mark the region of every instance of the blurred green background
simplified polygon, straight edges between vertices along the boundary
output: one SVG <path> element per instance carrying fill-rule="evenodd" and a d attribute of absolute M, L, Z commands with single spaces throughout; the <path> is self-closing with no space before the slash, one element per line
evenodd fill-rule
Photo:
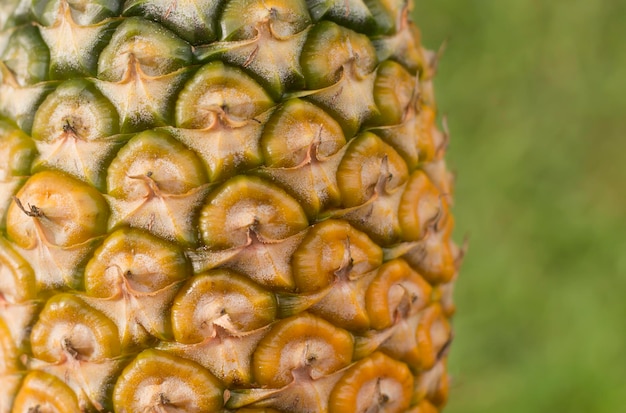
<path fill-rule="evenodd" d="M 456 290 L 455 340 L 451 355 L 452 391 L 447 413 L 609 413 L 626 413 L 626 0 L 416 0 L 414 15 L 423 32 L 424 43 L 433 50 L 448 38 L 448 46 L 439 67 L 436 89 L 440 111 L 448 116 L 452 139 L 448 163 L 458 175 L 456 193 L 457 237 L 470 236 L 470 246 Z"/>

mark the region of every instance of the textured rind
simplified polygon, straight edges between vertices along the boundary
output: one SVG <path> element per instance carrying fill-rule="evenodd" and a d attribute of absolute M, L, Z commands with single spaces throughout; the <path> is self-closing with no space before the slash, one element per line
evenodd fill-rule
<path fill-rule="evenodd" d="M 421 47 L 419 31 L 409 19 L 411 3 L 404 0 L 28 0 L 4 0 L 0 8 L 0 382 L 9 384 L 0 391 L 0 413 L 61 408 L 71 412 L 190 411 L 224 413 L 245 412 L 394 412 L 439 413 L 445 404 L 449 385 L 445 362 L 451 338 L 452 290 L 463 251 L 452 242 L 452 178 L 443 161 L 449 137 L 436 126 L 436 106 L 432 90 L 435 56 Z"/>

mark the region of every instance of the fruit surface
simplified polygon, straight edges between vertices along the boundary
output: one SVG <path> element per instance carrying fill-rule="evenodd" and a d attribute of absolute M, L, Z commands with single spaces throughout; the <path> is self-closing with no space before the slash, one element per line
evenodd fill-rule
<path fill-rule="evenodd" d="M 451 339 L 451 292 L 461 254 L 452 241 L 451 178 L 443 161 L 448 136 L 437 127 L 432 84 L 436 56 L 421 47 L 419 31 L 410 20 L 411 3 L 403 0 L 4 0 L 0 6 L 0 385 L 0 413 L 95 412 L 220 412 L 393 413 L 442 411 L 447 395 L 446 357 Z"/>

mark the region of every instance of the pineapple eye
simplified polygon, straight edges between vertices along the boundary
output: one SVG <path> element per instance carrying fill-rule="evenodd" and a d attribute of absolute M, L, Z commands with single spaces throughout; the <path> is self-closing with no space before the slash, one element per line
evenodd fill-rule
<path fill-rule="evenodd" d="M 78 412 L 82 410 L 75 394 L 72 390 L 63 380 L 52 375 L 41 371 L 31 371 L 24 379 L 14 401 L 13 408 L 14 411 L 33 413 L 43 413 L 49 411 L 61 412 L 66 411 L 71 411 Z M 42 412 L 42 406 L 46 406 L 46 410 Z"/>
<path fill-rule="evenodd" d="M 337 170 L 337 181 L 342 197 L 342 203 L 345 208 L 337 211 L 330 211 L 332 216 L 348 220 L 352 225 L 368 234 L 373 240 L 386 246 L 391 245 L 399 240 L 401 231 L 398 216 L 398 210 L 400 199 L 408 177 L 407 165 L 399 154 L 391 147 L 371 132 L 364 132 L 351 142 Z M 381 217 L 375 221 L 369 220 L 370 215 Z"/>
<path fill-rule="evenodd" d="M 366 411 L 377 405 L 378 409 L 386 412 L 397 413 L 405 412 L 410 405 L 414 382 L 413 376 L 407 366 L 381 353 L 377 352 L 367 358 L 363 359 L 352 365 L 337 383 L 330 396 L 329 407 L 329 413 L 361 412 Z"/>
<path fill-rule="evenodd" d="M 151 179 L 162 192 L 169 194 L 182 195 L 203 184 L 206 180 L 206 175 L 202 164 L 193 151 L 188 150 L 182 144 L 165 132 L 161 131 L 147 131 L 133 137 L 117 154 L 116 158 L 112 162 L 107 175 L 107 188 L 110 195 L 119 198 L 137 199 L 144 194 L 144 181 L 137 177 L 143 176 Z"/>
<path fill-rule="evenodd" d="M 169 240 L 178 240 L 185 243 L 193 243 L 197 240 L 193 220 L 187 217 L 194 215 L 206 193 L 206 174 L 204 166 L 196 154 L 163 130 L 143 132 L 133 137 L 117 154 L 108 169 L 107 180 L 108 196 L 113 212 L 110 223 L 110 228 L 118 228 L 124 225 L 142 228 Z"/>
<path fill-rule="evenodd" d="M 407 318 L 396 317 L 393 325 L 387 329 L 379 332 L 370 332 L 363 336 L 356 338 L 356 351 L 357 357 L 362 357 L 376 350 L 381 351 L 397 360 L 401 360 L 416 371 L 425 371 L 431 369 L 438 362 L 446 356 L 446 352 L 451 340 L 451 328 L 443 313 L 440 305 L 436 303 L 431 305 L 417 314 L 414 314 Z"/>
<path fill-rule="evenodd" d="M 215 249 L 224 249 L 238 247 L 248 244 L 251 234 L 267 241 L 285 239 L 307 228 L 308 220 L 299 203 L 281 189 L 261 179 L 254 177 L 241 176 L 231 179 L 219 187 L 210 195 L 201 212 L 200 227 L 204 243 L 209 247 Z"/>
<path fill-rule="evenodd" d="M 447 203 L 445 198 L 431 182 L 423 171 L 418 170 L 412 174 L 402 196 L 398 212 L 403 238 L 408 241 L 416 241 L 426 236 L 427 232 L 436 226 L 447 210 Z"/>
<path fill-rule="evenodd" d="M 211 42 L 216 39 L 218 30 L 216 20 L 219 8 L 223 2 L 219 0 L 203 0 L 200 5 L 197 1 L 147 0 L 126 0 L 124 4 L 123 14 L 127 16 L 142 16 L 151 20 L 159 22 L 185 40 L 195 45 Z"/>
<path fill-rule="evenodd" d="M 181 411 L 192 413 L 202 413 L 218 411 L 223 405 L 223 391 L 222 386 L 214 376 L 201 366 L 191 361 L 156 350 L 148 349 L 139 354 L 123 371 L 113 390 L 113 403 L 116 412 L 142 412 L 167 410 L 169 406 Z"/>
<path fill-rule="evenodd" d="M 218 116 L 224 111 L 228 119 L 221 120 L 235 122 L 249 120 L 264 112 L 273 106 L 273 101 L 261 87 L 251 78 L 236 68 L 227 66 L 220 62 L 212 62 L 202 67 L 186 85 L 181 92 L 176 105 L 176 125 L 181 128 L 200 129 L 212 126 L 209 121 L 215 119 L 206 115 L 213 113 Z"/>
<path fill-rule="evenodd" d="M 168 242 L 149 233 L 138 229 L 126 228 L 113 232 L 94 253 L 94 255 L 85 268 L 85 290 L 90 297 L 111 298 L 119 294 L 120 283 L 128 283 L 127 288 L 137 293 L 153 293 L 185 279 L 191 271 L 190 265 L 180 248 L 175 244 Z"/>
<path fill-rule="evenodd" d="M 260 342 L 253 356 L 252 365 L 255 378 L 260 384 L 274 388 L 280 388 L 290 383 L 294 378 L 294 372 L 301 370 L 312 379 L 317 379 L 330 374 L 348 365 L 352 359 L 353 339 L 349 333 L 334 326 L 330 323 L 311 315 L 304 313 L 303 314 L 279 321 Z"/>
<path fill-rule="evenodd" d="M 90 307 L 80 299 L 70 294 L 58 294 L 48 301 L 31 333 L 31 343 L 34 357 L 51 363 L 64 361 L 67 355 L 78 360 L 102 361 L 119 355 L 121 351 L 118 331 L 113 322 L 98 311 Z"/>
<path fill-rule="evenodd" d="M 93 248 L 87 241 L 92 240 L 106 233 L 106 223 L 109 213 L 108 207 L 103 197 L 95 188 L 57 171 L 44 171 L 31 176 L 16 195 L 7 212 L 7 233 L 9 237 L 29 260 L 36 273 L 37 279 L 41 286 L 51 287 L 63 284 L 74 285 L 78 282 L 77 266 L 82 254 L 88 253 Z M 77 253 L 70 255 L 63 254 L 63 248 L 73 248 Z"/>
<path fill-rule="evenodd" d="M 276 301 L 273 295 L 246 278 L 234 272 L 227 270 L 215 270 L 196 276 L 187 282 L 176 298 L 172 306 L 172 321 L 174 336 L 177 342 L 189 344 L 200 342 L 206 338 L 215 336 L 215 329 L 217 325 L 233 334 L 237 335 L 264 327 L 273 321 L 276 316 Z"/>
<path fill-rule="evenodd" d="M 294 99 L 286 102 L 273 114 L 263 132 L 261 139 L 261 145 L 264 157 L 268 166 L 273 167 L 294 168 L 306 161 L 306 157 L 312 145 L 316 145 L 316 152 L 317 158 L 311 161 L 319 160 L 331 156 L 339 151 L 345 144 L 346 140 L 339 124 L 327 113 L 315 105 L 300 99 Z"/>
<path fill-rule="evenodd" d="M 337 275 L 338 271 L 347 270 L 346 278 L 356 278 L 378 267 L 382 262 L 382 251 L 367 235 L 356 230 L 344 221 L 334 220 L 327 220 L 316 225 L 308 232 L 305 238 L 294 254 L 293 262 L 294 278 L 298 289 L 303 292 L 318 291 L 330 285 Z"/>
<path fill-rule="evenodd" d="M 274 295 L 242 275 L 230 270 L 216 269 L 195 276 L 188 281 L 178 294 L 172 306 L 172 324 L 175 342 L 164 343 L 159 346 L 161 350 L 193 360 L 205 367 L 221 381 L 230 387 L 249 386 L 254 382 L 250 365 L 252 354 L 276 317 L 277 305 Z"/>
<path fill-rule="evenodd" d="M 376 115 L 378 111 L 373 94 L 373 90 L 376 74 L 375 70 L 378 63 L 375 50 L 367 36 L 362 35 L 328 21 L 323 20 L 314 26 L 308 36 L 301 55 L 300 60 L 307 87 L 310 91 L 302 94 L 325 109 L 339 121 L 347 137 L 351 137 L 358 132 L 364 122 Z"/>
<path fill-rule="evenodd" d="M 308 32 L 310 21 L 305 0 L 236 0 L 226 2 L 220 21 L 222 32 L 222 41 L 200 46 L 194 50 L 195 56 L 202 62 L 219 59 L 242 68 L 255 76 L 274 98 L 281 98 L 287 89 L 302 88 L 304 81 L 298 60 Z"/>
<path fill-rule="evenodd" d="M 427 282 L 404 261 L 400 259 L 396 259 L 383 264 L 378 270 L 378 274 L 368 288 L 365 299 L 367 309 L 373 328 L 380 330 L 390 327 L 399 317 L 405 318 L 416 313 L 430 303 L 432 288 Z"/>
<path fill-rule="evenodd" d="M 379 124 L 386 125 L 397 125 L 401 124 L 405 117 L 406 112 L 413 106 L 418 96 L 416 88 L 417 84 L 416 79 L 401 65 L 392 61 L 385 61 L 378 67 L 376 81 L 374 87 L 374 98 L 377 106 L 380 112 L 380 116 L 377 120 Z"/>
<path fill-rule="evenodd" d="M 86 265 L 84 283 L 87 296 L 82 298 L 89 304 L 107 314 L 116 325 L 124 346 L 144 345 L 155 338 L 170 339 L 172 335 L 169 313 L 168 311 L 176 294 L 182 283 L 192 272 L 191 265 L 184 255 L 179 245 L 162 239 L 146 231 L 134 228 L 122 228 L 112 233 L 95 252 L 93 256 Z"/>
<path fill-rule="evenodd" d="M 291 193 L 297 195 L 309 217 L 316 218 L 323 210 L 338 204 L 339 194 L 336 182 L 336 166 L 345 151 L 345 137 L 339 124 L 326 112 L 314 104 L 298 99 L 290 99 L 275 111 L 265 127 L 260 142 L 261 148 L 267 167 L 262 169 L 261 173 L 280 183 Z M 324 186 L 318 183 L 325 182 Z"/>
<path fill-rule="evenodd" d="M 153 22 L 138 18 L 132 17 L 124 20 L 117 28 L 110 42 L 101 53 L 98 63 L 98 79 L 120 83 L 134 68 L 136 64 L 145 75 L 154 77 L 166 75 L 187 66 L 192 60 L 191 47 L 171 32 Z"/>
<path fill-rule="evenodd" d="M 322 21 L 316 25 L 309 35 L 301 57 L 301 63 L 309 89 L 318 89 L 327 87 L 338 81 L 342 71 L 349 70 L 362 77 L 373 72 L 377 64 L 376 51 L 367 37 L 327 21 Z"/>
<path fill-rule="evenodd" d="M 237 68 L 227 66 L 220 62 L 213 62 L 201 67 L 195 75 L 186 84 L 176 102 L 176 137 L 200 156 L 205 164 L 211 181 L 223 179 L 262 164 L 258 141 L 264 125 L 274 104 L 267 92 L 252 79 Z"/>
<path fill-rule="evenodd" d="M 260 23 L 269 20 L 273 31 L 279 37 L 286 37 L 304 30 L 311 22 L 305 0 L 267 0 L 263 1 L 251 0 L 239 0 L 237 1 L 229 1 L 226 6 L 221 18 L 222 39 L 237 40 L 253 37 L 256 26 Z"/>
<path fill-rule="evenodd" d="M 23 26 L 12 32 L 0 56 L 0 59 L 15 77 L 15 79 L 20 86 L 25 86 L 34 84 L 42 81 L 46 78 L 46 74 L 48 70 L 50 54 L 41 36 L 38 27 L 28 25 Z"/>
<path fill-rule="evenodd" d="M 374 134 L 366 132 L 352 141 L 338 169 L 337 174 L 338 185 L 343 197 L 343 204 L 348 207 L 358 206 L 366 203 L 377 191 L 392 191 L 402 185 L 407 180 L 408 174 L 405 162 L 393 149 Z"/>
<path fill-rule="evenodd" d="M 124 139 L 110 138 L 119 132 L 119 118 L 117 112 L 109 100 L 105 98 L 91 82 L 83 80 L 71 80 L 63 83 L 41 104 L 34 117 L 32 135 L 40 153 L 34 164 L 35 169 L 59 169 L 91 184 L 100 189 L 104 189 L 104 175 L 102 165 L 110 161 L 115 151 L 124 143 Z"/>

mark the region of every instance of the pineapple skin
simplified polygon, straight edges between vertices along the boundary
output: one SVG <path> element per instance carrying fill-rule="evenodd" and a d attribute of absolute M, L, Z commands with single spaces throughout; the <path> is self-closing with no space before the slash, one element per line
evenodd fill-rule
<path fill-rule="evenodd" d="M 432 84 L 436 56 L 421 47 L 419 31 L 410 19 L 411 1 L 392 0 L 4 0 L 0 6 L 0 378 L 0 412 L 178 412 L 437 413 L 443 410 L 448 395 L 447 355 L 451 339 L 452 291 L 462 253 L 452 240 L 452 179 L 444 162 L 448 134 L 438 129 Z"/>

